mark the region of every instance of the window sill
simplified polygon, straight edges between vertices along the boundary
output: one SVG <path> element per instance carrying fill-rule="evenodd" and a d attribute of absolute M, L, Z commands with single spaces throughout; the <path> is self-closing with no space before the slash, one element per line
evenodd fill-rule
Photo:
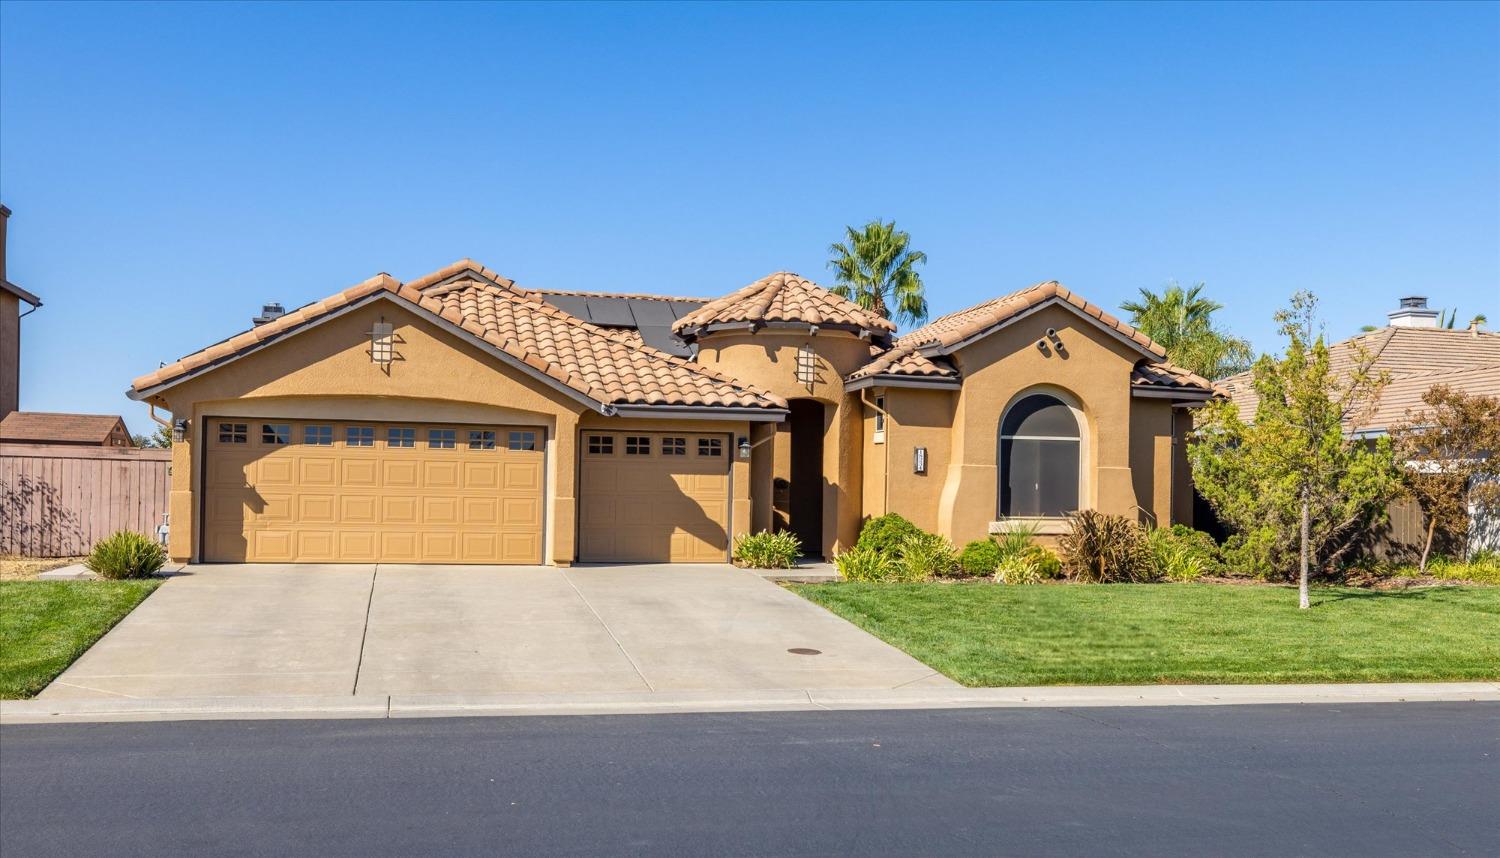
<path fill-rule="evenodd" d="M 1071 529 L 1069 519 L 1065 517 L 1052 517 L 1015 517 L 991 522 L 987 531 L 991 534 L 1003 534 L 1023 528 L 1033 529 L 1037 535 L 1061 535 L 1069 533 Z"/>

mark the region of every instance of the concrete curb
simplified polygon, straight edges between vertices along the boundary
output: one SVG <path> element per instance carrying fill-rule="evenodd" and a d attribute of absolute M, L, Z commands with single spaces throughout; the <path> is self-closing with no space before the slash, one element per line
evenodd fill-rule
<path fill-rule="evenodd" d="M 0 701 L 0 725 L 137 721 L 286 719 L 316 718 L 329 719 L 697 713 L 779 711 L 985 708 L 1036 708 L 1429 702 L 1500 702 L 1500 682 L 1283 685 L 1111 686 L 1084 687 L 859 689 L 709 692 L 527 693 L 313 697 L 184 698 Z"/>

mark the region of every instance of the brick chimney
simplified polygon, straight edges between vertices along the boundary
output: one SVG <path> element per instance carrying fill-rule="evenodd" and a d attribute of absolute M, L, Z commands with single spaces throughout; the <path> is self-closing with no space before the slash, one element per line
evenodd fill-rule
<path fill-rule="evenodd" d="M 1438 328 L 1440 311 L 1428 309 L 1427 296 L 1408 296 L 1400 298 L 1398 309 L 1388 314 L 1389 325 L 1393 327 Z"/>

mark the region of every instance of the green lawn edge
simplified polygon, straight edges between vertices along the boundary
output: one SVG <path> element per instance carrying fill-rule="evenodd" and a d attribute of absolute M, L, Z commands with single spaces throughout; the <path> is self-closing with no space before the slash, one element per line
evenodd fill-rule
<path fill-rule="evenodd" d="M 35 696 L 163 583 L 159 579 L 122 581 L 0 581 L 0 699 L 27 699 Z"/>
<path fill-rule="evenodd" d="M 989 584 L 868 584 L 842 582 L 787 585 L 792 591 L 851 622 L 964 685 L 974 687 L 1061 685 L 1215 684 L 1468 681 L 1500 679 L 1500 588 L 1450 586 L 1381 591 L 1347 587 L 1315 587 L 1311 610 L 1298 610 L 1295 589 L 1281 587 L 1190 584 L 1004 586 Z"/>

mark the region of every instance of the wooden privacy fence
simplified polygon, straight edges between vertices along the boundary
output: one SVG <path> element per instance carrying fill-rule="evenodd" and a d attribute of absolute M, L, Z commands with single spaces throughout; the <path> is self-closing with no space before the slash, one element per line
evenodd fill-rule
<path fill-rule="evenodd" d="M 54 445 L 0 444 L 0 555 L 48 557 L 86 555 L 96 541 L 118 530 L 132 530 L 155 537 L 167 511 L 170 482 L 170 450 Z"/>

